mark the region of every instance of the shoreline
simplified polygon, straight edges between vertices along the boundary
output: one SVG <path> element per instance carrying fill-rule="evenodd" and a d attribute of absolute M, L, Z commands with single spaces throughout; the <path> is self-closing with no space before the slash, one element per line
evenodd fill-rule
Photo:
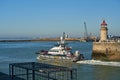
<path fill-rule="evenodd" d="M 58 38 L 42 38 L 38 39 L 18 39 L 6 40 L 0 40 L 0 42 L 33 42 L 46 41 L 60 41 L 60 39 Z M 80 41 L 80 38 L 67 38 L 64 40 L 69 41 Z"/>

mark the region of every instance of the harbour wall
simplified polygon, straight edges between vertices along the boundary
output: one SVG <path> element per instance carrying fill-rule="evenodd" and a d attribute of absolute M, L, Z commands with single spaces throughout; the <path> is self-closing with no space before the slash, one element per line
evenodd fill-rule
<path fill-rule="evenodd" d="M 44 41 L 60 41 L 60 38 L 58 37 L 56 38 L 44 38 L 32 39 L 17 39 L 5 40 L 0 40 L 0 42 L 31 42 Z M 69 41 L 79 41 L 81 39 L 79 38 L 67 38 L 64 40 Z"/>
<path fill-rule="evenodd" d="M 92 58 L 94 59 L 105 60 L 111 60 L 120 61 L 120 42 L 93 42 L 92 54 Z"/>

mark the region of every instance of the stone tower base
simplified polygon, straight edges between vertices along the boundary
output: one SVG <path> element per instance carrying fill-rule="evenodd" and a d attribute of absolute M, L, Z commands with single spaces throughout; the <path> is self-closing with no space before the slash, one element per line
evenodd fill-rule
<path fill-rule="evenodd" d="M 93 59 L 104 60 L 111 60 L 120 61 L 120 42 L 93 42 L 92 56 Z"/>

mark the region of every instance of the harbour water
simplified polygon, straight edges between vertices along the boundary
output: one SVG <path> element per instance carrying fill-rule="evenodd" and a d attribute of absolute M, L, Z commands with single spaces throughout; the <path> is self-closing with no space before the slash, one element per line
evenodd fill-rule
<path fill-rule="evenodd" d="M 77 68 L 78 73 L 77 75 L 77 79 L 80 80 L 120 80 L 120 62 L 108 62 L 95 60 L 91 60 L 92 47 L 92 43 L 90 42 L 69 42 L 69 45 L 72 46 L 73 51 L 78 50 L 80 50 L 80 53 L 84 54 L 84 56 L 86 60 L 84 61 L 80 61 L 76 63 L 70 65 L 68 64 L 67 63 L 68 67 L 73 67 Z M 43 49 L 48 49 L 52 47 L 53 47 L 53 45 L 57 42 L 0 42 L 0 72 L 3 72 L 8 74 L 9 68 L 9 63 L 20 62 L 37 62 L 36 57 L 38 56 L 34 53 L 37 51 Z"/>

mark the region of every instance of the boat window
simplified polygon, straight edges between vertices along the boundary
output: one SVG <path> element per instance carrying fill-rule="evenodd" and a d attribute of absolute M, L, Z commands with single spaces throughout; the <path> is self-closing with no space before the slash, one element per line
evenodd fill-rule
<path fill-rule="evenodd" d="M 60 52 L 57 50 L 51 50 L 48 52 Z"/>

